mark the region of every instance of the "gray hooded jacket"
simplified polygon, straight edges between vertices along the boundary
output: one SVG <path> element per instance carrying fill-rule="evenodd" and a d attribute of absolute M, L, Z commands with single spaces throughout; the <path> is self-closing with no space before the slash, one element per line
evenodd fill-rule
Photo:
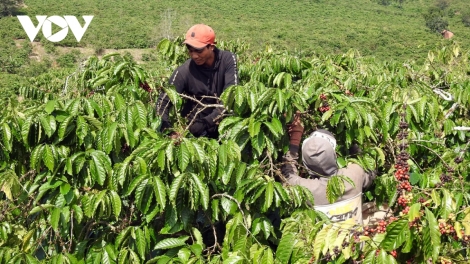
<path fill-rule="evenodd" d="M 283 174 L 291 185 L 300 185 L 305 187 L 311 191 L 314 197 L 314 201 L 315 205 L 325 205 L 329 203 L 326 197 L 326 187 L 330 176 L 337 175 L 342 175 L 348 177 L 354 182 L 355 186 L 351 185 L 345 181 L 345 194 L 336 201 L 338 202 L 352 198 L 363 191 L 361 190 L 371 185 L 376 175 L 374 172 L 367 173 L 358 164 L 349 164 L 346 168 L 338 169 L 336 161 L 336 155 L 335 151 L 336 141 L 334 137 L 327 131 L 321 130 L 317 130 L 310 135 L 302 144 L 302 160 L 310 175 L 316 177 L 312 179 L 303 178 L 298 175 L 297 164 L 298 154 L 288 151 L 283 158 L 284 164 L 281 169 Z"/>

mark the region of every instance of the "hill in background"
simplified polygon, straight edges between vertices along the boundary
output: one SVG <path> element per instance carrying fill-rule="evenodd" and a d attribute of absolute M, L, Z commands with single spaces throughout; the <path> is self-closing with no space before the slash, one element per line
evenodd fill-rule
<path fill-rule="evenodd" d="M 210 24 L 216 31 L 218 40 L 231 40 L 238 39 L 249 44 L 251 51 L 261 50 L 268 45 L 276 49 L 308 53 L 332 54 L 344 53 L 351 49 L 356 49 L 364 56 L 372 56 L 382 60 L 411 60 L 422 61 L 430 50 L 455 41 L 465 49 L 470 49 L 470 0 L 364 0 L 346 1 L 306 0 L 292 1 L 262 0 L 254 1 L 244 0 L 223 2 L 214 0 L 201 1 L 196 4 L 188 0 L 168 1 L 134 1 L 88 0 L 78 1 L 26 0 L 13 16 L 0 17 L 0 48 L 3 52 L 0 56 L 0 73 L 18 73 L 20 68 L 28 65 L 33 48 L 41 47 L 46 51 L 39 53 L 53 61 L 67 55 L 62 61 L 72 60 L 74 55 L 67 54 L 71 47 L 80 47 L 84 54 L 101 53 L 107 49 L 152 49 L 164 37 L 173 38 L 183 35 L 190 26 L 196 23 Z M 59 43 L 48 42 L 40 31 L 36 39 L 40 44 L 31 46 L 15 14 L 30 15 L 36 24 L 35 15 L 75 15 L 83 25 L 82 15 L 93 15 L 94 19 L 79 44 L 69 32 L 68 37 Z M 447 22 L 445 28 L 455 33 L 451 40 L 444 40 L 436 31 L 432 31 L 426 26 L 425 15 L 430 13 L 430 8 L 434 8 L 433 15 L 438 18 L 429 22 L 438 28 L 443 26 L 441 22 Z M 67 64 L 58 62 L 59 67 Z M 35 71 L 27 74 L 34 76 Z"/>

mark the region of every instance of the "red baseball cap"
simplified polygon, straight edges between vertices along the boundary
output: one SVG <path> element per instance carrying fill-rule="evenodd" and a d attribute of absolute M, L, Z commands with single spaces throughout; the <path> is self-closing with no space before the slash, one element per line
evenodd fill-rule
<path fill-rule="evenodd" d="M 187 31 L 184 43 L 189 45 L 197 49 L 203 48 L 209 44 L 216 44 L 215 39 L 215 34 L 212 28 L 206 25 L 202 24 L 197 24 L 193 26 Z"/>

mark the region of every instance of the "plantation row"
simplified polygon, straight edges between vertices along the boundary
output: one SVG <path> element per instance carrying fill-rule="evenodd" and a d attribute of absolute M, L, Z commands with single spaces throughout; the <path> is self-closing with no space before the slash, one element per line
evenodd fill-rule
<path fill-rule="evenodd" d="M 131 57 L 109 54 L 102 58 L 90 57 L 84 66 L 69 75 L 46 74 L 35 79 L 35 85 L 8 91 L 4 96 L 6 104 L 0 111 L 0 263 L 344 263 L 352 260 L 367 263 L 459 263 L 468 259 L 467 243 L 470 237 L 470 220 L 468 172 L 468 133 L 461 129 L 469 126 L 470 78 L 469 53 L 454 46 L 431 51 L 423 65 L 382 63 L 360 57 L 353 51 L 343 55 L 300 58 L 287 53 L 268 50 L 247 55 L 245 46 L 235 42 L 220 43 L 220 48 L 235 51 L 239 57 L 240 85 L 228 88 L 220 98 L 229 112 L 219 126 L 220 139 L 194 138 L 185 127 L 185 122 L 177 113 L 185 99 L 168 86 L 167 79 L 173 69 L 188 57 L 180 41 L 163 40 L 159 45 L 159 67 L 145 71 Z M 336 134 L 340 167 L 352 162 L 379 173 L 374 186 L 365 192 L 363 200 L 389 205 L 392 216 L 361 227 L 350 222 L 334 223 L 310 206 L 314 202 L 311 193 L 303 187 L 288 185 L 280 172 L 281 157 L 288 149 L 287 125 L 296 111 L 302 112 L 306 134 L 317 128 L 327 129 Z M 155 114 L 155 101 L 161 91 L 166 92 L 174 105 L 170 114 L 176 130 L 184 135 L 174 140 L 158 131 L 161 121 Z M 343 193 L 344 183 L 336 176 L 330 179 L 327 192 L 329 200 L 334 201 Z M 363 150 L 357 157 L 348 157 L 348 148 L 357 143 Z"/>

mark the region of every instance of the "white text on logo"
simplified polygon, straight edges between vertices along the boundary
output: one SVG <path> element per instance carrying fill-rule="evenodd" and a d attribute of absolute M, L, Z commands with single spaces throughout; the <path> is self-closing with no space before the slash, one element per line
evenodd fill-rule
<path fill-rule="evenodd" d="M 78 20 L 75 16 L 51 16 L 49 17 L 40 15 L 36 17 L 38 21 L 38 25 L 36 27 L 28 16 L 17 16 L 26 33 L 31 41 L 32 43 L 41 28 L 42 28 L 43 35 L 51 42 L 57 42 L 61 41 L 66 37 L 68 33 L 68 29 L 70 28 L 77 41 L 79 42 L 83 36 L 94 16 L 82 16 L 85 22 L 83 28 L 80 24 Z M 61 30 L 52 35 L 52 23 L 53 23 L 61 28 Z"/>

